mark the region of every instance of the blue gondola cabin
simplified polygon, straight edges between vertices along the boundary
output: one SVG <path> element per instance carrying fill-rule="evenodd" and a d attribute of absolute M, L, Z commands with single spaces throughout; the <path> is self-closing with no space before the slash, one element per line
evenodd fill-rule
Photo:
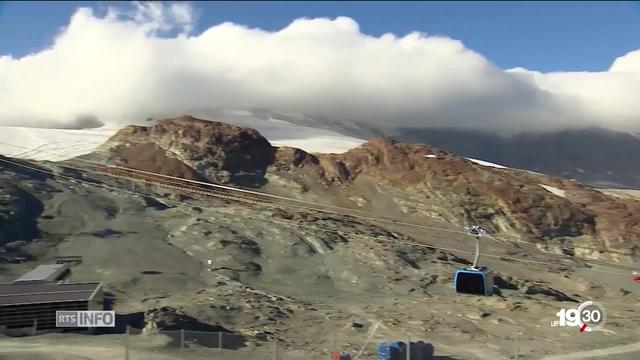
<path fill-rule="evenodd" d="M 494 282 L 494 271 L 484 267 L 476 269 L 472 268 L 464 268 L 456 271 L 454 281 L 455 291 L 458 293 L 462 293 L 488 296 L 493 294 Z"/>

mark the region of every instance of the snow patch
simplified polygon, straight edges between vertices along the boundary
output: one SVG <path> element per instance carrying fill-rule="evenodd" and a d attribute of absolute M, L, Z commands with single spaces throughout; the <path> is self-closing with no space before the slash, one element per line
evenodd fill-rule
<path fill-rule="evenodd" d="M 310 153 L 343 153 L 357 147 L 365 142 L 365 141 L 358 139 L 349 139 L 341 137 L 325 136 L 317 136 L 312 138 L 302 139 L 286 139 L 270 141 L 272 145 L 280 147 L 284 146 L 298 148 Z"/>
<path fill-rule="evenodd" d="M 503 165 L 497 164 L 490 162 L 482 160 L 471 158 L 466 158 L 466 159 L 478 164 L 485 166 L 503 169 L 506 169 L 509 168 Z"/>
<path fill-rule="evenodd" d="M 438 155 L 430 154 L 428 155 L 424 155 L 426 159 L 427 158 L 436 158 L 437 156 Z"/>
<path fill-rule="evenodd" d="M 86 154 L 91 152 L 115 133 L 117 129 L 102 127 L 104 128 L 75 130 L 63 129 L 33 128 L 20 127 L 0 127 L 0 154 L 13 157 L 37 160 L 44 160 L 57 161 L 64 160 Z"/>
<path fill-rule="evenodd" d="M 555 195 L 559 196 L 563 198 L 566 198 L 566 191 L 552 186 L 542 184 L 538 184 L 542 187 Z"/>
<path fill-rule="evenodd" d="M 296 126 L 284 120 L 271 117 L 268 117 L 268 121 L 273 123 L 280 124 L 286 126 Z"/>
<path fill-rule="evenodd" d="M 7 156 L 37 160 L 61 161 L 93 152 L 100 145 L 108 140 L 118 129 L 106 127 L 94 129 L 83 129 L 79 130 L 15 127 L 0 127 L 0 154 Z M 223 111 L 221 116 L 212 120 L 253 128 L 257 130 L 275 146 L 284 146 L 295 147 L 311 153 L 342 153 L 352 149 L 366 142 L 365 140 L 344 135 L 328 130 L 293 124 L 283 120 L 257 114 L 249 110 L 232 109 Z M 206 120 L 211 116 L 201 116 Z"/>
<path fill-rule="evenodd" d="M 248 111 L 232 110 L 234 111 L 225 111 L 223 116 L 217 119 L 212 120 L 224 122 L 240 126 L 250 127 L 255 129 L 275 146 L 285 146 L 299 148 L 307 152 L 314 153 L 343 153 L 361 145 L 367 140 L 348 136 L 333 131 L 306 126 L 298 125 L 279 118 L 275 118 L 269 115 Z M 210 117 L 204 116 L 205 119 Z"/>

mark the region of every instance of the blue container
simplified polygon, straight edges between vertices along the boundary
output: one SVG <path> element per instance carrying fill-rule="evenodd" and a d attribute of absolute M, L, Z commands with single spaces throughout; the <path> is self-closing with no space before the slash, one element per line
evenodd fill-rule
<path fill-rule="evenodd" d="M 392 342 L 388 343 L 381 343 L 378 347 L 378 360 L 405 360 L 406 356 L 406 348 L 405 350 L 406 345 L 401 342 Z"/>
<path fill-rule="evenodd" d="M 391 360 L 391 355 L 390 348 L 389 344 L 385 343 L 380 343 L 378 346 L 378 360 Z"/>

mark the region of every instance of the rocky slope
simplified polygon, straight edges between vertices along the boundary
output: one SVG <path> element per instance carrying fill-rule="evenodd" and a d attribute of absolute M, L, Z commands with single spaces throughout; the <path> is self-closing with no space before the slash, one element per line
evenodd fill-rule
<path fill-rule="evenodd" d="M 271 117 L 288 122 L 316 128 L 321 128 L 364 139 L 375 137 L 389 136 L 408 143 L 426 143 L 463 156 L 486 160 L 511 167 L 539 172 L 549 175 L 578 180 L 582 183 L 603 188 L 625 188 L 636 189 L 640 188 L 640 162 L 634 160 L 640 156 L 640 135 L 597 127 L 562 130 L 546 132 L 528 132 L 507 136 L 478 129 L 472 130 L 449 128 L 401 128 L 375 127 L 367 124 L 343 120 L 337 121 L 320 117 L 297 116 L 288 116 L 271 111 L 266 111 Z"/>
<path fill-rule="evenodd" d="M 272 163 L 274 150 L 266 139 L 253 129 L 238 127 L 218 122 L 212 122 L 201 120 L 188 116 L 158 121 L 155 125 L 147 127 L 141 126 L 128 126 L 115 134 L 109 141 L 107 145 L 122 162 L 132 167 L 178 176 L 178 174 L 192 178 L 202 177 L 216 182 L 252 183 L 263 179 L 267 166 Z"/>
<path fill-rule="evenodd" d="M 507 359 L 513 355 L 514 331 L 524 331 L 519 352 L 523 359 L 540 359 L 547 355 L 637 342 L 637 286 L 623 275 L 592 271 L 582 260 L 492 241 L 484 242 L 481 263 L 496 271 L 496 297 L 454 295 L 452 284 L 455 270 L 470 263 L 473 256 L 463 251 L 474 243 L 464 234 L 412 228 L 316 211 L 255 205 L 196 195 L 179 197 L 179 192 L 90 172 L 82 173 L 61 169 L 70 163 L 30 163 L 70 177 L 46 176 L 0 162 L 0 188 L 12 194 L 12 201 L 0 202 L 0 214 L 23 213 L 10 221 L 28 220 L 36 231 L 8 249 L 0 244 L 0 282 L 9 282 L 39 264 L 55 262 L 56 256 L 80 256 L 84 260 L 72 270 L 70 281 L 103 281 L 105 293 L 117 315 L 136 319 L 130 340 L 132 358 L 154 358 L 160 354 L 173 358 L 194 354 L 201 358 L 250 359 L 272 358 L 274 337 L 278 337 L 279 358 L 317 360 L 329 358 L 329 350 L 337 345 L 354 355 L 369 341 L 360 359 L 375 360 L 376 343 L 409 337 L 433 343 L 440 358 L 471 359 Z M 468 195 L 457 182 L 472 189 L 504 188 L 516 180 L 536 192 L 532 204 L 563 204 L 576 219 L 595 201 L 587 187 L 538 175 L 484 167 L 426 145 L 408 145 L 381 138 L 343 155 L 309 154 L 293 148 L 274 148 L 257 137 L 255 141 L 274 157 L 265 166 L 241 170 L 253 174 L 259 189 L 315 201 L 350 206 L 442 229 L 459 230 L 451 221 L 463 222 L 477 211 L 465 212 L 464 201 L 496 208 L 490 201 L 506 198 L 502 191 Z M 190 119 L 180 119 L 191 135 L 184 139 L 170 131 L 162 140 L 148 140 L 155 129 L 137 130 L 135 138 L 117 137 L 92 157 L 169 172 L 179 169 L 197 178 L 235 182 L 235 165 L 222 169 L 234 145 L 215 140 L 197 145 L 211 150 L 207 159 L 194 158 L 200 151 L 187 152 L 197 134 L 223 127 L 232 133 L 246 130 Z M 585 300 L 596 300 L 605 306 L 610 317 L 604 331 L 615 336 L 587 336 L 572 328 L 549 328 L 559 309 L 572 307 Z M 44 350 L 52 354 L 60 350 L 89 349 L 83 358 L 107 359 L 123 352 L 123 338 L 66 334 L 34 337 L 41 347 L 50 340 L 58 346 Z M 593 225 L 573 226 L 584 235 L 569 239 L 598 237 L 598 214 Z M 29 338 L 20 338 L 16 348 L 0 339 L 0 358 L 7 349 L 19 355 Z M 221 356 L 215 330 L 233 332 Z M 186 352 L 182 353 L 168 337 L 181 338 L 177 328 L 185 329 Z M 18 251 L 26 255 L 23 264 L 8 263 L 4 256 Z M 534 215 L 510 204 L 506 202 L 501 211 L 521 211 L 525 220 Z M 498 227 L 506 216 L 500 213 L 483 220 Z M 540 183 L 564 189 L 563 198 L 536 184 Z M 141 342 L 152 342 L 149 353 L 139 353 Z M 501 256 L 532 260 L 530 264 Z M 214 170 L 200 164 L 218 164 Z"/>
<path fill-rule="evenodd" d="M 587 128 L 544 133 L 524 133 L 508 137 L 486 132 L 450 129 L 399 129 L 393 132 L 401 141 L 425 142 L 462 155 L 490 161 L 512 167 L 540 172 L 551 175 L 575 179 L 583 183 L 600 187 L 631 188 L 640 188 L 640 163 L 636 160 L 640 155 L 640 139 L 632 134 L 599 128 Z"/>
<path fill-rule="evenodd" d="M 376 138 L 344 154 L 309 154 L 299 149 L 274 147 L 255 130 L 183 116 L 179 118 L 162 120 L 150 127 L 128 126 L 112 137 L 95 156 L 108 159 L 112 163 L 193 179 L 204 179 L 215 182 L 260 187 L 267 191 L 348 206 L 387 215 L 392 214 L 419 220 L 426 217 L 439 218 L 458 225 L 481 224 L 495 233 L 561 247 L 578 246 L 580 256 L 603 257 L 601 250 L 615 250 L 630 256 L 637 256 L 640 240 L 640 201 L 614 198 L 573 181 L 524 171 L 487 167 L 429 145 L 400 143 L 390 138 Z"/>

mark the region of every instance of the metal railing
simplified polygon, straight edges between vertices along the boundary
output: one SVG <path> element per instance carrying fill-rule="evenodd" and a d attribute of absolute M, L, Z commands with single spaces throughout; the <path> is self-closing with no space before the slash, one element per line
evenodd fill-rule
<path fill-rule="evenodd" d="M 128 328 L 123 337 L 124 358 L 128 360 L 151 359 L 163 360 L 168 359 L 191 360 L 209 359 L 218 360 L 243 360 L 247 359 L 264 360 L 327 360 L 336 358 L 333 353 L 342 351 L 350 360 L 378 360 L 379 343 L 397 341 L 412 345 L 402 347 L 402 359 L 412 360 L 432 359 L 434 349 L 432 345 L 407 336 L 399 338 L 387 335 L 385 330 L 379 328 L 375 325 L 361 334 L 361 342 L 354 344 L 340 344 L 336 338 L 328 339 L 323 343 L 324 348 L 312 350 L 303 348 L 294 344 L 288 344 L 273 334 L 260 336 L 249 336 L 225 332 L 211 332 L 184 330 L 146 332 L 140 329 Z"/>
<path fill-rule="evenodd" d="M 239 360 L 244 359 L 266 360 L 289 359 L 328 359 L 328 356 L 311 357 L 303 352 L 286 350 L 279 344 L 282 340 L 275 336 L 249 336 L 221 331 L 215 332 L 184 330 L 145 332 L 139 329 L 128 328 L 123 337 L 124 358 L 128 360 L 149 359 L 178 359 L 182 360 L 219 359 Z"/>

